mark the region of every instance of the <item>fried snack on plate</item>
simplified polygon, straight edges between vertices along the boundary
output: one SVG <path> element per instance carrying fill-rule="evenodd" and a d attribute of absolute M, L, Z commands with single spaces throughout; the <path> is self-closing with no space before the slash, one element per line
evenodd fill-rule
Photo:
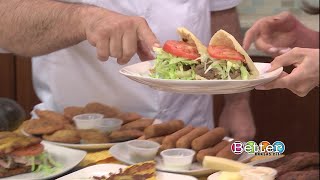
<path fill-rule="evenodd" d="M 118 173 L 111 173 L 110 175 L 102 176 L 93 176 L 93 180 L 156 180 L 156 171 L 155 162 L 153 161 L 148 161 L 144 162 L 132 165 L 124 169 L 120 169 L 120 172 Z"/>
<path fill-rule="evenodd" d="M 45 140 L 56 142 L 66 143 L 70 143 L 73 144 L 80 143 L 81 138 L 80 137 L 79 133 L 75 130 L 59 130 L 49 135 L 44 135 L 41 137 Z"/>
<path fill-rule="evenodd" d="M 139 119 L 128 123 L 123 125 L 121 128 L 121 130 L 136 129 L 142 131 L 147 127 L 153 124 L 154 120 L 155 119 L 147 118 L 141 118 L 143 119 Z"/>
<path fill-rule="evenodd" d="M 159 143 L 160 144 L 162 144 L 163 141 L 166 136 L 161 136 L 159 137 L 155 137 L 147 139 L 148 140 Z"/>
<path fill-rule="evenodd" d="M 118 114 L 118 116 L 116 118 L 123 120 L 123 124 L 124 124 L 137 120 L 142 118 L 143 117 L 139 114 L 134 112 L 125 112 Z"/>
<path fill-rule="evenodd" d="M 228 142 L 228 144 L 216 154 L 217 157 L 221 157 L 234 160 L 238 160 L 239 159 L 241 155 L 236 154 L 232 152 L 231 147 L 231 146 L 234 141 L 230 142 Z"/>
<path fill-rule="evenodd" d="M 179 148 L 186 148 L 190 149 L 191 147 L 191 145 L 192 141 L 198 137 L 199 137 L 208 132 L 210 130 L 206 127 L 197 127 L 192 130 L 192 131 L 187 134 L 183 136 L 179 139 L 178 140 L 176 143 L 176 147 Z"/>
<path fill-rule="evenodd" d="M 201 163 L 203 160 L 205 156 L 216 156 L 216 154 L 229 144 L 229 142 L 224 140 L 221 141 L 221 142 L 214 146 L 209 148 L 200 150 L 197 154 L 196 157 L 197 161 Z"/>
<path fill-rule="evenodd" d="M 169 121 L 159 124 L 155 124 L 147 127 L 144 131 L 145 137 L 148 139 L 154 137 L 164 136 L 167 135 L 171 134 L 183 128 L 184 126 L 184 122 L 181 120 L 169 120 Z"/>
<path fill-rule="evenodd" d="M 191 145 L 193 150 L 197 151 L 211 147 L 217 144 L 224 138 L 226 134 L 225 129 L 221 127 L 218 127 L 213 129 L 201 136 L 193 140 Z"/>
<path fill-rule="evenodd" d="M 176 143 L 178 139 L 192 131 L 194 128 L 190 125 L 188 126 L 187 126 L 177 131 L 172 134 L 168 135 L 163 139 L 162 144 L 160 149 L 162 150 L 160 151 L 164 150 L 174 148 L 176 147 Z"/>
<path fill-rule="evenodd" d="M 114 107 L 108 106 L 100 103 L 94 102 L 92 103 L 88 103 L 84 108 L 84 113 L 96 113 L 103 114 L 105 118 L 115 117 L 119 114 L 119 110 Z"/>
<path fill-rule="evenodd" d="M 58 121 L 47 119 L 34 119 L 36 120 L 31 120 L 27 122 L 24 126 L 24 131 L 29 134 L 35 135 L 50 134 L 56 131 L 60 130 L 64 128 L 64 124 L 63 121 Z"/>
<path fill-rule="evenodd" d="M 291 171 L 284 174 L 278 177 L 277 176 L 277 180 L 288 180 L 292 179 L 297 180 L 319 180 L 320 175 L 319 174 L 319 166 L 318 169 L 314 170 L 310 170 L 296 171 Z"/>
<path fill-rule="evenodd" d="M 109 136 L 109 137 L 111 140 L 111 142 L 118 142 L 130 140 L 139 138 L 139 137 L 143 136 L 143 132 L 138 130 L 133 129 L 131 130 L 121 130 L 113 131 Z"/>
<path fill-rule="evenodd" d="M 70 121 L 61 114 L 60 113 L 48 110 L 41 110 L 37 109 L 36 108 L 35 113 L 38 115 L 39 119 L 47 119 L 51 121 L 60 121 L 64 123 L 70 123 Z"/>
<path fill-rule="evenodd" d="M 109 143 L 110 141 L 109 136 L 108 138 L 107 134 L 103 133 L 98 130 L 94 129 L 80 129 L 82 130 L 78 130 L 78 132 L 81 138 L 81 143 L 86 144 L 94 144 L 105 143 Z"/>
<path fill-rule="evenodd" d="M 79 115 L 84 113 L 84 108 L 82 107 L 74 106 L 70 106 L 65 108 L 64 109 L 64 113 L 63 115 L 71 121 L 74 116 Z"/>

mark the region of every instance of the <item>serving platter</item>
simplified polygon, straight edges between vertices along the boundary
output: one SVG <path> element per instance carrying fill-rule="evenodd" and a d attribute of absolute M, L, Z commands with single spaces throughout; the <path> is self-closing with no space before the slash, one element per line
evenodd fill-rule
<path fill-rule="evenodd" d="M 58 180 L 68 180 L 72 179 L 83 180 L 89 180 L 93 179 L 94 176 L 108 176 L 110 172 L 111 173 L 118 173 L 119 169 L 123 169 L 127 167 L 128 166 L 117 164 L 99 164 L 101 165 L 96 165 L 85 168 L 67 175 L 57 179 Z M 167 180 L 171 179 L 178 180 L 195 180 L 197 179 L 191 176 L 176 174 L 161 172 L 156 172 L 156 179 L 159 180 Z"/>
<path fill-rule="evenodd" d="M 267 83 L 273 80 L 279 76 L 283 70 L 282 67 L 275 70 L 271 72 L 266 72 L 270 67 L 270 63 L 254 63 L 258 70 L 260 74 L 257 78 L 246 80 L 182 80 L 162 79 L 158 79 L 150 77 L 150 70 L 154 64 L 154 60 L 152 61 L 147 61 L 127 66 L 121 69 L 119 72 L 130 79 L 142 84 L 149 86 L 154 89 L 164 91 L 174 92 L 178 93 L 195 94 L 227 94 L 244 92 L 249 91 L 255 88 L 256 86 Z"/>
<path fill-rule="evenodd" d="M 2 178 L 2 180 L 20 180 L 18 179 L 25 180 L 38 180 L 49 179 L 53 179 L 58 176 L 63 174 L 75 167 L 75 166 L 81 162 L 87 153 L 85 151 L 72 149 L 59 146 L 43 141 L 41 143 L 43 144 L 45 149 L 52 157 L 57 163 L 61 165 L 54 173 L 50 174 L 44 174 L 40 172 L 34 172 L 28 173 L 12 176 L 6 178 Z"/>
<path fill-rule="evenodd" d="M 89 144 L 78 144 L 64 143 L 49 141 L 45 140 L 41 140 L 46 143 L 50 143 L 55 145 L 62 146 L 75 149 L 91 151 L 92 150 L 97 150 L 108 149 L 112 147 L 114 145 L 119 143 L 107 143 Z M 25 132 L 22 127 L 22 129 L 19 131 L 23 134 L 27 136 L 31 136 L 31 135 Z M 158 124 L 162 122 L 161 120 L 157 119 L 155 119 L 153 123 L 154 124 Z"/>
<path fill-rule="evenodd" d="M 197 162 L 194 162 L 189 170 L 177 170 L 167 169 L 163 164 L 161 156 L 157 156 L 155 160 L 156 160 L 156 169 L 160 171 L 174 173 L 189 175 L 196 176 L 200 176 L 212 174 L 215 171 L 211 170 L 213 169 L 203 168 L 201 164 Z M 128 152 L 128 149 L 126 143 L 119 143 L 111 147 L 109 151 L 112 156 L 116 159 L 126 164 L 131 165 L 138 163 L 134 161 L 133 161 L 130 156 Z M 253 156 L 246 153 L 244 153 L 239 159 L 238 161 L 243 162 L 248 162 Z"/>

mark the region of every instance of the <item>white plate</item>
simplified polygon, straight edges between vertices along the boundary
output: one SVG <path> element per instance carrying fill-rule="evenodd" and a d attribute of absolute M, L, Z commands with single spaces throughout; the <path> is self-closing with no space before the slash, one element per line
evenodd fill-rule
<path fill-rule="evenodd" d="M 56 142 L 50 141 L 42 140 L 42 142 L 55 145 L 62 146 L 75 149 L 86 150 L 95 150 L 108 149 L 114 145 L 116 143 L 108 143 L 92 144 L 79 144 L 63 143 Z M 21 128 L 21 133 L 27 136 L 31 136 L 31 135 L 27 133 L 22 129 Z"/>
<path fill-rule="evenodd" d="M 55 145 L 62 146 L 70 148 L 84 150 L 88 151 L 95 150 L 108 149 L 112 147 L 114 145 L 118 143 L 109 143 L 91 144 L 79 144 L 63 143 L 50 141 L 42 140 L 43 142 L 50 143 Z M 21 128 L 20 132 L 25 135 L 27 136 L 31 136 L 31 135 L 27 133 L 22 129 Z M 162 122 L 161 120 L 157 119 L 155 119 L 153 123 L 154 124 L 158 124 Z"/>
<path fill-rule="evenodd" d="M 120 70 L 120 73 L 133 80 L 140 83 L 150 86 L 150 87 L 158 90 L 174 92 L 180 93 L 195 94 L 226 94 L 243 92 L 252 90 L 255 86 L 263 84 L 271 81 L 278 77 L 281 73 L 283 69 L 282 67 L 278 69 L 271 72 L 265 72 L 270 68 L 270 63 L 254 63 L 260 73 L 259 77 L 249 80 L 177 80 L 157 79 L 150 77 L 150 72 L 149 70 L 153 67 L 154 61 L 147 61 L 125 67 Z"/>
<path fill-rule="evenodd" d="M 125 168 L 128 166 L 116 164 L 99 164 L 101 165 L 96 165 L 85 168 L 75 172 L 62 177 L 57 179 L 58 180 L 91 180 L 93 176 L 106 176 L 110 174 L 108 173 L 118 173 L 120 168 Z M 159 180 L 195 180 L 197 179 L 191 176 L 181 175 L 169 173 L 159 172 L 157 172 L 156 179 Z"/>
<path fill-rule="evenodd" d="M 216 172 L 216 173 L 210 175 L 207 179 L 208 180 L 218 180 L 221 173 L 220 172 Z"/>
<path fill-rule="evenodd" d="M 75 166 L 81 162 L 87 153 L 84 151 L 80 150 L 76 150 L 63 147 L 44 142 L 41 143 L 44 145 L 45 149 L 52 157 L 56 162 L 62 165 L 62 167 L 52 174 L 48 175 L 43 174 L 39 173 L 34 173 L 36 172 L 22 174 L 5 178 L 2 179 L 4 180 L 20 180 L 18 179 L 25 180 L 34 180 L 53 179 L 53 178 L 62 174 L 70 170 L 75 167 Z"/>
<path fill-rule="evenodd" d="M 43 142 L 50 143 L 56 145 L 62 146 L 75 149 L 86 150 L 95 150 L 108 149 L 118 143 L 108 143 L 90 144 L 78 144 L 64 143 L 49 141 L 43 140 Z M 154 119 L 156 120 L 152 123 L 154 124 L 158 124 L 162 122 L 162 121 L 158 119 Z M 21 128 L 21 133 L 27 136 L 31 136 L 31 135 L 27 133 L 22 129 Z"/>
<path fill-rule="evenodd" d="M 157 170 L 168 172 L 183 174 L 195 176 L 201 176 L 211 174 L 215 171 L 212 170 L 207 168 L 203 168 L 201 164 L 196 162 L 192 164 L 190 170 L 175 170 L 167 169 L 167 168 L 163 166 L 162 160 L 158 155 L 156 159 L 157 164 L 156 166 Z M 132 161 L 130 156 L 128 152 L 128 149 L 126 143 L 119 143 L 110 148 L 109 152 L 113 157 L 122 162 L 131 165 L 138 163 L 133 161 Z M 239 159 L 238 161 L 243 162 L 247 162 L 254 156 L 247 154 L 243 154 Z"/>

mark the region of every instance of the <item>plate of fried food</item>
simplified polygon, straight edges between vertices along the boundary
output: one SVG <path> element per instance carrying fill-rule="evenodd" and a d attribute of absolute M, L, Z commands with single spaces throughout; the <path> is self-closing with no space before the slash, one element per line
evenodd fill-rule
<path fill-rule="evenodd" d="M 226 136 L 226 132 L 224 128 L 218 127 L 210 130 L 206 127 L 194 127 L 190 125 L 185 125 L 183 121 L 179 120 L 171 120 L 169 121 L 151 125 L 144 129 L 144 136 L 138 139 L 152 141 L 161 145 L 157 154 L 165 150 L 177 148 L 188 149 L 195 151 L 194 161 L 189 169 L 182 169 L 180 170 L 167 168 L 163 163 L 163 159 L 158 155 L 155 159 L 157 162 L 156 166 L 157 170 L 168 172 L 184 174 L 196 176 L 207 175 L 215 172 L 211 169 L 205 168 L 202 167 L 202 163 L 205 156 L 213 156 L 240 161 L 241 162 L 248 162 L 254 156 L 244 153 L 238 156 L 231 151 L 231 145 L 235 140 Z M 127 164 L 131 165 L 136 163 L 130 155 L 126 142 L 124 143 L 120 143 L 110 148 L 110 154 L 118 160 Z"/>
<path fill-rule="evenodd" d="M 170 179 L 181 180 L 196 180 L 196 178 L 191 176 L 175 174 L 172 173 L 158 172 L 156 170 L 154 161 L 149 161 L 140 163 L 129 166 L 122 165 L 118 164 L 103 164 L 91 166 L 80 170 L 62 177 L 57 180 L 79 179 L 88 180 L 104 180 L 125 179 L 132 179 L 155 180 L 153 179 L 162 180 L 166 180 Z"/>
<path fill-rule="evenodd" d="M 154 89 L 179 93 L 196 94 L 225 94 L 238 93 L 252 90 L 256 86 L 272 81 L 279 76 L 283 69 L 282 67 L 272 72 L 267 71 L 270 67 L 270 63 L 254 63 L 249 56 L 233 36 L 224 30 L 220 30 L 215 33 L 211 39 L 207 48 L 198 38 L 184 27 L 176 29 L 182 41 L 169 40 L 164 43 L 163 47 L 154 49 L 156 56 L 155 60 L 138 63 L 122 68 L 119 73 L 139 83 L 147 85 Z"/>
<path fill-rule="evenodd" d="M 11 132 L 0 132 L 0 179 L 10 179 L 14 180 L 19 179 L 38 180 L 43 179 L 51 179 L 68 171 L 74 167 L 85 157 L 86 153 L 85 151 L 72 149 L 54 145 L 49 143 L 41 142 L 41 139 L 33 137 L 24 136 L 24 135 Z"/>
<path fill-rule="evenodd" d="M 110 148 L 112 146 L 117 143 L 139 138 L 144 135 L 143 131 L 146 127 L 156 122 L 154 119 L 142 117 L 140 114 L 133 112 L 122 112 L 118 109 L 101 103 L 93 102 L 94 103 L 89 103 L 83 107 L 74 106 L 65 108 L 63 113 L 61 113 L 49 110 L 34 110 L 38 117 L 25 122 L 21 131 L 26 135 L 30 135 L 42 138 L 46 142 L 67 147 L 86 150 L 94 150 Z M 74 117 L 85 114 L 94 114 L 92 113 L 102 115 L 102 121 L 108 121 L 109 118 L 118 119 L 122 121 L 122 125 L 110 132 L 104 132 L 99 129 L 91 128 L 79 129 L 74 122 Z M 95 124 L 93 120 L 91 124 Z"/>

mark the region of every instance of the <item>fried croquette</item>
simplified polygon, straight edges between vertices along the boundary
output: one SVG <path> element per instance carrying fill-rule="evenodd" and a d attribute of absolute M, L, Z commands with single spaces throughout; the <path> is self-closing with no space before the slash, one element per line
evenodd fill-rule
<path fill-rule="evenodd" d="M 140 119 L 130 122 L 126 124 L 121 127 L 121 130 L 134 129 L 136 129 L 142 131 L 147 127 L 153 124 L 154 120 L 155 119 L 143 118 L 141 119 Z"/>
<path fill-rule="evenodd" d="M 25 123 L 24 127 L 24 131 L 29 134 L 36 135 L 46 134 L 50 134 L 56 131 L 60 130 L 64 128 L 64 123 L 61 121 L 57 121 L 46 119 L 34 119 L 36 120 L 31 120 Z"/>
<path fill-rule="evenodd" d="M 74 116 L 79 115 L 84 113 L 84 109 L 83 107 L 72 106 L 64 108 L 64 113 L 63 115 L 71 121 Z"/>
<path fill-rule="evenodd" d="M 48 135 L 44 135 L 41 137 L 45 140 L 56 142 L 67 143 L 73 143 L 71 144 L 80 143 L 81 138 L 78 132 L 79 131 L 73 130 L 69 130 L 63 129 L 65 130 L 60 130 L 53 133 L 53 134 Z"/>
<path fill-rule="evenodd" d="M 79 134 L 81 138 L 81 143 L 86 144 L 93 144 L 102 143 L 106 143 L 110 142 L 110 140 L 106 134 L 99 131 L 100 130 L 90 129 L 81 129 L 83 130 L 78 130 Z"/>
<path fill-rule="evenodd" d="M 109 137 L 111 140 L 111 142 L 118 142 L 130 140 L 139 138 L 140 137 L 143 135 L 143 132 L 138 130 L 133 129 L 131 130 L 121 130 L 113 131 L 109 136 Z"/>
<path fill-rule="evenodd" d="M 143 117 L 139 114 L 134 112 L 123 112 L 125 113 L 120 113 L 116 118 L 123 120 L 123 124 L 124 124 L 137 120 L 142 118 Z"/>
<path fill-rule="evenodd" d="M 119 110 L 117 108 L 105 105 L 100 103 L 94 102 L 92 103 L 88 103 L 84 108 L 84 113 L 98 113 L 103 114 L 105 118 L 115 117 L 119 114 Z"/>
<path fill-rule="evenodd" d="M 38 115 L 39 119 L 47 119 L 51 121 L 61 121 L 65 123 L 70 123 L 70 121 L 61 114 L 60 113 L 48 110 L 41 110 L 37 109 L 36 108 L 35 113 Z"/>

